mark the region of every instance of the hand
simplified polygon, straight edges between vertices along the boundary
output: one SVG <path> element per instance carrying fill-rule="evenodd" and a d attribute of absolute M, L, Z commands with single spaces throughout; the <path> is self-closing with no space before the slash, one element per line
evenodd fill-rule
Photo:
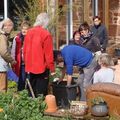
<path fill-rule="evenodd" d="M 71 81 L 67 81 L 67 87 L 69 88 L 71 85 Z"/>
<path fill-rule="evenodd" d="M 55 72 L 51 72 L 51 76 L 54 76 L 56 73 Z"/>
<path fill-rule="evenodd" d="M 14 60 L 11 64 L 11 65 L 15 65 L 17 62 Z"/>
<path fill-rule="evenodd" d="M 67 86 L 71 86 L 72 78 L 72 76 L 71 75 L 67 75 Z"/>

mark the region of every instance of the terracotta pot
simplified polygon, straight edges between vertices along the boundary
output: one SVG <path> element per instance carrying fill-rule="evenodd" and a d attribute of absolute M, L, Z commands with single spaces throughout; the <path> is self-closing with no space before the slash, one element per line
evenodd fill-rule
<path fill-rule="evenodd" d="M 3 110 L 4 109 L 0 108 L 0 112 L 3 112 Z"/>
<path fill-rule="evenodd" d="M 47 110 L 46 108 L 45 112 L 56 112 L 57 110 L 56 100 L 54 95 L 48 95 L 45 97 L 45 101 L 47 105 Z"/>

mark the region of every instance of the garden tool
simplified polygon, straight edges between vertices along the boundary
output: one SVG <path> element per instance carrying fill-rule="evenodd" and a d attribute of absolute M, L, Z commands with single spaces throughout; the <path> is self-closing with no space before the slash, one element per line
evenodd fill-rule
<path fill-rule="evenodd" d="M 28 86 L 30 90 L 32 97 L 35 98 L 35 95 L 31 85 L 29 79 L 29 77 L 26 78 L 26 83 Z M 30 73 L 27 73 L 27 77 L 29 74 Z"/>

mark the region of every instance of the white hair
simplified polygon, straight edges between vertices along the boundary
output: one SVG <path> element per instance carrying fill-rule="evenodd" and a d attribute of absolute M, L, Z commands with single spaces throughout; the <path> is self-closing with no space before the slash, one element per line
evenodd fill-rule
<path fill-rule="evenodd" d="M 0 29 L 3 29 L 4 24 L 8 22 L 11 22 L 13 24 L 12 20 L 9 18 L 7 18 L 3 20 L 0 22 Z"/>
<path fill-rule="evenodd" d="M 42 26 L 43 28 L 47 28 L 49 21 L 49 17 L 47 13 L 40 13 L 37 17 L 35 22 L 34 25 L 35 26 Z"/>

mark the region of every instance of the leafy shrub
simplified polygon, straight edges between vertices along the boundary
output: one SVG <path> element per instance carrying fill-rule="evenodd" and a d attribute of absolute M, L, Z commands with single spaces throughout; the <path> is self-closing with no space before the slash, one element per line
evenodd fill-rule
<path fill-rule="evenodd" d="M 92 99 L 91 98 L 91 102 L 92 106 L 100 104 L 106 104 L 105 100 L 101 97 L 99 96 L 96 97 Z"/>
<path fill-rule="evenodd" d="M 62 74 L 62 68 L 58 67 L 56 67 L 55 70 L 55 75 L 51 76 L 50 74 L 50 82 L 54 82 L 52 81 L 56 78 L 61 78 Z"/>
<path fill-rule="evenodd" d="M 5 120 L 42 120 L 44 111 L 46 107 L 46 102 L 45 104 L 43 96 L 41 96 L 37 98 L 34 99 L 30 97 L 28 97 L 28 92 L 25 90 L 17 94 L 15 92 L 14 95 L 11 91 L 11 93 L 0 93 L 0 108 L 4 109 L 3 110 L 3 112 L 0 112 L 0 119 Z"/>

